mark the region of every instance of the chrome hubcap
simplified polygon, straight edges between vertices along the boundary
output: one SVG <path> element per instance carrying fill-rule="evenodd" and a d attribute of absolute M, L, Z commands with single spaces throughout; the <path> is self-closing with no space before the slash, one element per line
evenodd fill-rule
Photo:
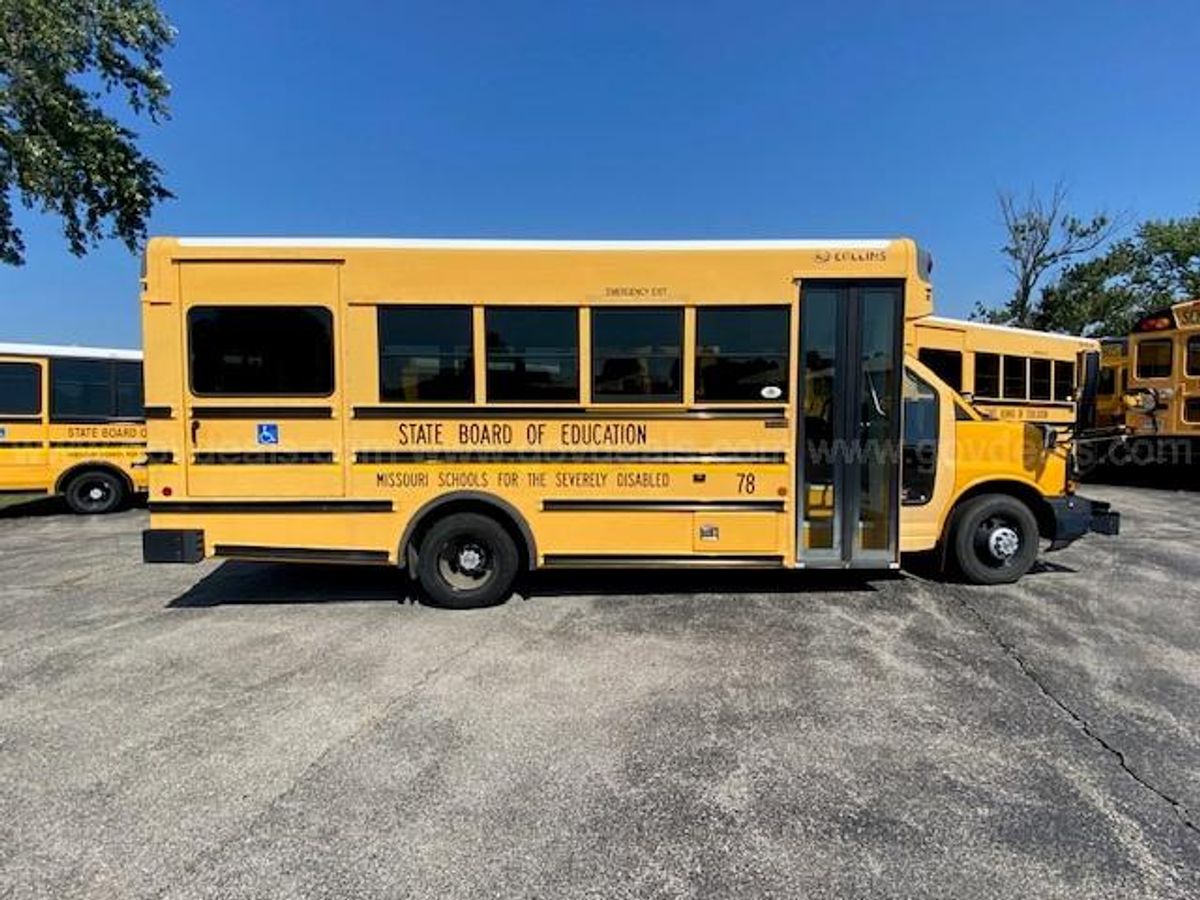
<path fill-rule="evenodd" d="M 474 574 L 480 571 L 483 567 L 485 557 L 483 551 L 477 545 L 469 544 L 461 548 L 458 555 L 458 567 L 460 571 L 470 574 Z"/>
<path fill-rule="evenodd" d="M 1007 526 L 1001 526 L 992 531 L 988 539 L 988 548 L 995 559 L 1002 561 L 1007 561 L 1017 554 L 1020 547 L 1020 538 L 1015 530 Z"/>

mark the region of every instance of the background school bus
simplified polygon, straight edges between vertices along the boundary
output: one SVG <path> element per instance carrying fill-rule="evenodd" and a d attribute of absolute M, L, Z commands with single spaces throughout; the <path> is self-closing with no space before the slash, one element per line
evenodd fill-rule
<path fill-rule="evenodd" d="M 146 431 L 142 414 L 142 374 L 140 351 L 0 343 L 0 494 L 62 494 L 71 509 L 78 513 L 105 513 L 120 508 L 134 493 L 146 491 L 147 477 L 144 461 Z"/>

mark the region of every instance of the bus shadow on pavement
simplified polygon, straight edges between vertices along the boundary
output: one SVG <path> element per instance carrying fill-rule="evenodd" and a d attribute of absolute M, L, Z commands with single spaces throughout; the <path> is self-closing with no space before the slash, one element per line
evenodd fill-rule
<path fill-rule="evenodd" d="M 889 572 L 726 570 L 683 569 L 675 570 L 580 570 L 534 571 L 519 579 L 514 599 L 531 601 L 558 596 L 737 594 L 742 593 L 785 595 L 816 593 L 877 592 L 874 582 L 899 579 L 901 574 Z M 350 603 L 373 602 L 419 602 L 405 573 L 388 567 L 227 561 L 168 603 L 167 608 L 204 608 L 226 605 Z"/>

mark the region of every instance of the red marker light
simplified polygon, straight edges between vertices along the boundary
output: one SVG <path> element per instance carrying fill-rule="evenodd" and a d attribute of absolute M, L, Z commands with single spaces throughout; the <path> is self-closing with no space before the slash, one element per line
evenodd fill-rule
<path fill-rule="evenodd" d="M 162 489 L 161 493 L 165 497 L 171 497 L 173 492 L 171 486 L 167 486 Z"/>

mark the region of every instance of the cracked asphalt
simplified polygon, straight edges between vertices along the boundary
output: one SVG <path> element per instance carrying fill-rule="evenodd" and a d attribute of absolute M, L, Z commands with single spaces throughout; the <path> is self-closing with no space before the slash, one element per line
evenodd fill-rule
<path fill-rule="evenodd" d="M 139 561 L 142 512 L 79 520 L 42 508 L 8 510 L 0 520 L 0 897 L 789 897 L 1200 897 L 1200 493 L 1103 486 L 1086 490 L 1123 511 L 1123 536 L 1082 540 L 1015 587 L 983 589 L 906 577 L 851 580 L 794 573 L 544 574 L 504 607 L 456 614 L 398 601 L 405 583 L 392 571 L 236 564 L 144 568 Z"/>

